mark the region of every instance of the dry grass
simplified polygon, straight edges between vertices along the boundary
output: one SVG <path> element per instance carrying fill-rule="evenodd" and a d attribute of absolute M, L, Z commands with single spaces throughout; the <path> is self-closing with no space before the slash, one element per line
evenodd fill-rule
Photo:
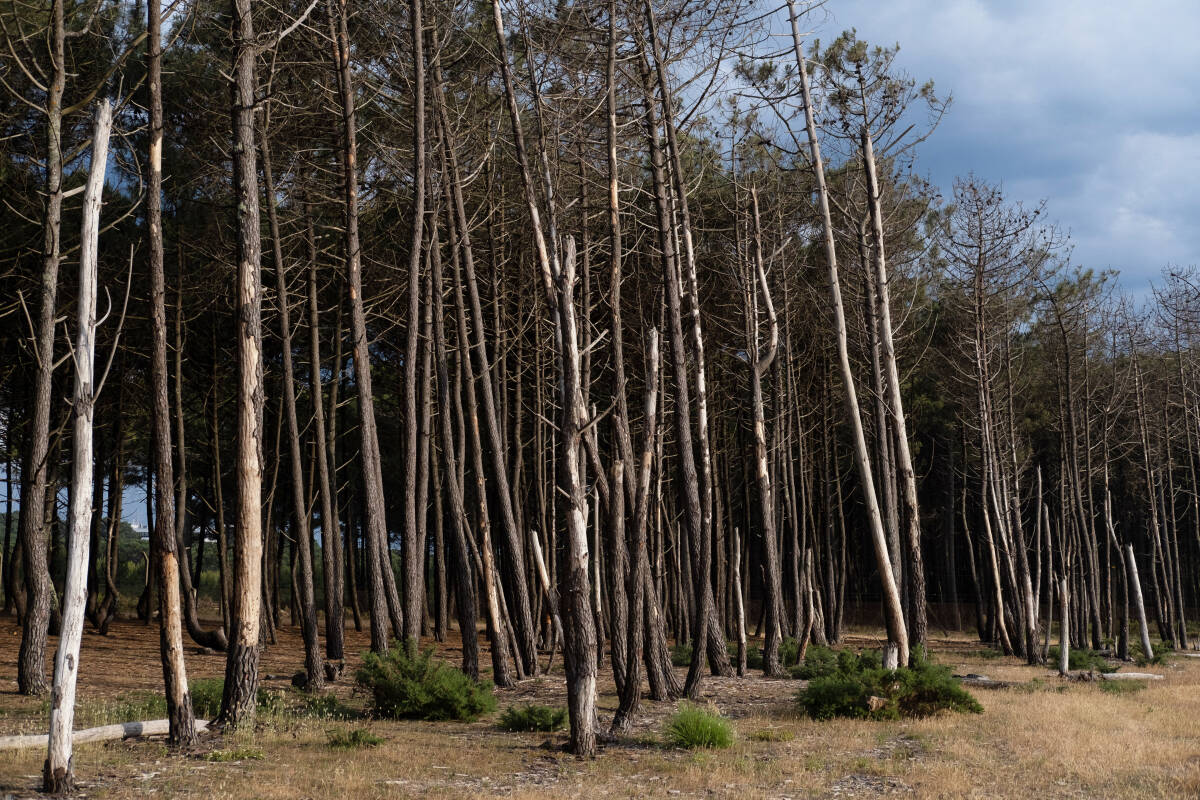
<path fill-rule="evenodd" d="M 968 635 L 936 638 L 933 653 L 957 672 L 977 672 L 1002 680 L 1041 682 L 1030 689 L 976 690 L 984 715 L 945 715 L 908 722 L 811 721 L 797 713 L 792 701 L 798 682 L 707 678 L 703 696 L 731 719 L 738 736 L 729 750 L 692 753 L 662 747 L 663 721 L 676 706 L 646 702 L 631 736 L 604 747 L 598 759 L 583 763 L 561 752 L 566 733 L 506 733 L 490 717 L 475 723 L 343 722 L 288 715 L 265 720 L 254 733 L 206 740 L 193 754 L 171 755 L 160 741 L 130 741 L 80 747 L 75 757 L 75 770 L 89 797 L 338 798 L 428 797 L 599 798 L 737 797 L 742 798 L 913 796 L 918 797 L 1200 797 L 1200 752 L 1196 719 L 1200 719 L 1200 659 L 1181 658 L 1151 670 L 1167 676 L 1137 693 L 1109 694 L 1094 684 L 1063 684 L 1047 671 L 1026 667 L 1015 659 L 989 657 Z M 157 630 L 134 623 L 120 623 L 108 638 L 85 635 L 80 695 L 90 714 L 119 708 L 134 692 L 158 688 Z M 0 622 L 0 734 L 45 729 L 42 703 L 15 695 L 16 630 L 10 618 Z M 0 794 L 30 795 L 39 783 L 43 751 L 0 752 Z M 561 671 L 497 693 L 501 708 L 524 702 L 566 705 Z M 264 656 L 263 673 L 290 676 L 302 653 L 297 634 L 287 629 Z M 364 724 L 384 741 L 378 747 L 347 750 L 329 746 L 329 731 Z M 188 654 L 189 673 L 197 678 L 221 675 L 223 657 Z M 601 681 L 600 714 L 608 719 L 617 704 L 610 674 Z M 361 706 L 347 678 L 334 688 L 341 700 Z M 262 754 L 263 758 L 209 760 L 212 752 Z M 850 637 L 850 646 L 873 646 L 875 638 L 865 633 Z M 367 647 L 365 638 L 350 631 L 349 652 Z M 438 648 L 440 655 L 455 661 L 459 654 L 452 644 Z"/>

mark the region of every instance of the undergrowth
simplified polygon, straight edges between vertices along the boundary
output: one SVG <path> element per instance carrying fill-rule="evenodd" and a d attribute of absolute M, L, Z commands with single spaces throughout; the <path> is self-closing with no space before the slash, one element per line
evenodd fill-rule
<path fill-rule="evenodd" d="M 380 745 L 385 739 L 364 728 L 355 728 L 347 730 L 335 730 L 327 731 L 328 741 L 330 747 L 344 750 L 370 748 Z"/>
<path fill-rule="evenodd" d="M 733 730 L 729 722 L 717 712 L 708 710 L 694 705 L 685 704 L 667 720 L 667 737 L 670 744 L 676 747 L 691 749 L 700 748 L 714 749 L 727 748 L 733 744 Z"/>
<path fill-rule="evenodd" d="M 931 662 L 923 649 L 915 648 L 912 654 L 911 666 L 894 670 L 881 669 L 876 654 L 857 655 L 844 650 L 837 654 L 835 671 L 827 672 L 831 665 L 827 657 L 820 658 L 822 674 L 810 679 L 808 687 L 800 692 L 797 699 L 804 711 L 813 719 L 826 720 L 837 717 L 882 720 L 930 716 L 942 710 L 982 714 L 983 708 L 973 696 L 961 687 L 948 668 Z"/>
<path fill-rule="evenodd" d="M 552 732 L 562 729 L 567 724 L 567 710 L 560 708 L 555 708 L 533 704 L 535 705 L 514 706 L 507 708 L 500 718 L 499 725 L 502 729 L 510 731 L 525 731 Z"/>
<path fill-rule="evenodd" d="M 356 682 L 371 693 L 371 710 L 379 717 L 430 720 L 452 720 L 471 721 L 496 709 L 496 702 L 490 686 L 474 680 L 455 668 L 433 658 L 433 649 L 409 654 L 408 648 L 396 642 L 385 657 L 369 652 L 363 654 L 363 667 L 356 672 Z"/>

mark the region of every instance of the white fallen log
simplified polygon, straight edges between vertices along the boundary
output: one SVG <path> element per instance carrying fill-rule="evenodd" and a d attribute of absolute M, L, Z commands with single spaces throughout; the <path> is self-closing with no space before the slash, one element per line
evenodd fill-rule
<path fill-rule="evenodd" d="M 1112 673 L 1100 673 L 1096 676 L 1101 680 L 1111 681 L 1114 680 L 1163 680 L 1164 676 L 1160 674 L 1132 672 L 1116 672 Z"/>
<path fill-rule="evenodd" d="M 169 719 L 154 720 L 119 723 L 75 731 L 72 736 L 73 746 L 84 743 L 149 736 L 164 735 L 169 734 Z M 22 749 L 47 746 L 48 738 L 46 734 L 0 736 L 0 750 Z M 198 732 L 206 729 L 209 723 L 205 720 L 196 719 L 195 725 Z"/>

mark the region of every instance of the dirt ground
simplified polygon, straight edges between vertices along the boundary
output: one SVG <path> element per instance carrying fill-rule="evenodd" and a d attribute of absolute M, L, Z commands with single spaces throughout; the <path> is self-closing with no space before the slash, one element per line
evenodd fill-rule
<path fill-rule="evenodd" d="M 1178 656 L 1165 665 L 1142 670 L 1165 676 L 1138 691 L 1111 693 L 1095 683 L 1065 683 L 1051 673 L 990 652 L 966 634 L 940 636 L 931 642 L 934 657 L 960 674 L 973 673 L 1023 684 L 1018 688 L 973 690 L 986 710 L 982 715 L 948 714 L 904 722 L 812 721 L 797 710 L 794 698 L 801 684 L 793 680 L 706 678 L 703 699 L 731 719 L 737 737 L 731 749 L 687 752 L 662 745 L 664 721 L 677 704 L 645 702 L 631 734 L 603 746 L 597 759 L 582 762 L 562 752 L 566 734 L 508 733 L 497 728 L 495 713 L 472 724 L 329 719 L 288 712 L 263 718 L 255 731 L 205 739 L 193 753 L 170 754 L 160 738 L 79 746 L 74 759 L 82 796 L 100 798 L 186 797 L 199 798 L 647 798 L 697 797 L 762 798 L 970 797 L 987 798 L 1200 797 L 1200 659 Z M 115 624 L 106 638 L 85 632 L 80 672 L 80 728 L 133 710 L 161 688 L 157 628 L 127 621 Z M 45 732 L 46 702 L 16 695 L 16 658 L 20 633 L 12 617 L 0 618 L 0 734 Z M 0 798 L 33 796 L 40 782 L 44 750 L 0 751 Z M 298 631 L 285 626 L 262 658 L 263 685 L 296 697 L 288 678 L 303 662 Z M 551 673 L 496 692 L 500 710 L 526 702 L 566 706 L 560 662 Z M 378 747 L 338 751 L 329 745 L 329 733 L 364 727 L 384 740 Z M 200 654 L 189 645 L 187 663 L 190 678 L 222 676 L 224 656 Z M 363 707 L 351 680 L 357 656 L 331 690 L 347 707 Z M 607 722 L 618 704 L 608 670 L 600 683 L 599 714 Z M 879 646 L 876 634 L 859 629 L 843 645 L 856 648 Z M 368 637 L 348 629 L 347 653 L 366 650 Z M 438 655 L 456 664 L 460 650 L 451 642 L 438 646 Z"/>

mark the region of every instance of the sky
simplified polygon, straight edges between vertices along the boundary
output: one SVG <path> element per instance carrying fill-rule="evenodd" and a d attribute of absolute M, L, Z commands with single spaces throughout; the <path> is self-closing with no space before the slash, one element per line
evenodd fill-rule
<path fill-rule="evenodd" d="M 871 45 L 901 45 L 897 65 L 920 82 L 932 78 L 940 95 L 953 94 L 953 105 L 932 138 L 921 146 L 916 167 L 949 196 L 955 177 L 971 173 L 990 182 L 1002 182 L 1007 197 L 1030 205 L 1047 200 L 1047 217 L 1071 235 L 1075 264 L 1096 269 L 1119 269 L 1121 286 L 1143 296 L 1165 267 L 1200 265 L 1200 7 L 1198 0 L 1142 0 L 1138 2 L 1097 0 L 832 0 L 810 23 L 824 43 L 851 26 Z"/>

